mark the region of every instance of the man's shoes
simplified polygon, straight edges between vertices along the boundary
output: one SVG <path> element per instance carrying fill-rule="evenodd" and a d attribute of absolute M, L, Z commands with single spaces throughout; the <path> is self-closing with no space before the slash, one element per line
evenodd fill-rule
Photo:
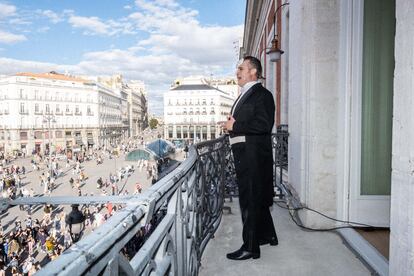
<path fill-rule="evenodd" d="M 256 259 L 260 258 L 260 252 L 258 253 L 256 253 L 244 250 L 245 249 L 241 248 L 238 250 L 233 252 L 226 255 L 227 258 L 233 260 L 244 260 L 249 259 L 251 258 Z"/>
<path fill-rule="evenodd" d="M 278 239 L 275 235 L 274 237 L 261 239 L 259 241 L 259 245 L 264 245 L 268 244 L 272 246 L 274 246 L 278 245 Z"/>

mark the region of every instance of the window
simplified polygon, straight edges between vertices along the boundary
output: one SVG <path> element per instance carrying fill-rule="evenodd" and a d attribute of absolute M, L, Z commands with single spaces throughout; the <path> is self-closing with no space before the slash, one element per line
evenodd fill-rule
<path fill-rule="evenodd" d="M 66 113 L 70 113 L 69 105 L 66 105 Z"/>
<path fill-rule="evenodd" d="M 50 108 L 49 104 L 46 104 L 45 110 L 46 108 L 46 114 L 50 114 Z"/>
<path fill-rule="evenodd" d="M 20 103 L 20 114 L 25 114 L 25 104 L 24 103 Z"/>
<path fill-rule="evenodd" d="M 87 114 L 89 115 L 93 115 L 91 109 L 90 105 L 88 105 L 87 108 Z"/>
<path fill-rule="evenodd" d="M 203 99 L 202 101 L 202 105 L 206 105 L 206 99 Z"/>
<path fill-rule="evenodd" d="M 361 162 L 360 195 L 390 195 L 391 191 L 392 164 L 392 147 L 393 141 L 392 137 L 393 109 L 393 90 L 394 70 L 395 64 L 393 51 L 395 47 L 394 43 L 395 27 L 395 1 L 385 1 L 365 0 L 364 5 L 363 44 L 362 63 L 361 110 L 361 154 L 360 158 Z"/>
<path fill-rule="evenodd" d="M 42 131 L 35 131 L 34 134 L 34 138 L 37 139 L 42 139 L 43 135 L 42 137 Z"/>
<path fill-rule="evenodd" d="M 39 105 L 37 102 L 35 105 L 35 113 L 39 113 L 40 112 L 39 109 Z"/>
<path fill-rule="evenodd" d="M 56 113 L 60 113 L 61 111 L 60 110 L 60 106 L 58 103 L 56 106 Z"/>
<path fill-rule="evenodd" d="M 28 138 L 27 132 L 20 132 L 20 140 L 27 140 Z"/>
<path fill-rule="evenodd" d="M 75 113 L 78 114 L 80 113 L 79 107 L 77 104 L 75 108 Z"/>
<path fill-rule="evenodd" d="M 56 131 L 55 133 L 55 137 L 58 138 L 62 138 L 62 131 Z"/>

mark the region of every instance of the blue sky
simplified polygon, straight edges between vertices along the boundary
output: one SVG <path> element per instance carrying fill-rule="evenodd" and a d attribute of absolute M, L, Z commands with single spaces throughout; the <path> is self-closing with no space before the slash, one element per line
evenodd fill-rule
<path fill-rule="evenodd" d="M 162 113 L 162 94 L 167 91 L 170 83 L 176 78 L 190 75 L 223 76 L 233 74 L 237 58 L 234 43 L 242 38 L 245 8 L 245 0 L 98 0 L 42 0 L 30 1 L 26 0 L 6 1 L 0 0 L 0 74 L 11 74 L 23 71 L 39 72 L 54 71 L 76 74 L 101 75 L 122 74 L 125 79 L 142 79 L 147 85 L 150 111 L 158 114 Z"/>

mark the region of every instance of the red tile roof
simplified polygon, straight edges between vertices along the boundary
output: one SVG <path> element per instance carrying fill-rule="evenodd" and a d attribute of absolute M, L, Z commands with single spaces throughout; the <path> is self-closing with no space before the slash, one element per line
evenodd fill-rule
<path fill-rule="evenodd" d="M 85 83 L 83 82 L 88 82 L 87 80 L 77 77 L 69 76 L 62 74 L 57 73 L 52 71 L 53 72 L 43 73 L 38 73 L 24 72 L 16 73 L 15 76 L 24 76 L 36 78 L 42 78 L 46 79 L 59 80 L 76 82 L 80 82 Z"/>

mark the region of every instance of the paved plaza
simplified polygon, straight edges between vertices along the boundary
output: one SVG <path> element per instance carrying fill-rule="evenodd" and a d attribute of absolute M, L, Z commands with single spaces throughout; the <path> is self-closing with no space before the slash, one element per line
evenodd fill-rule
<path fill-rule="evenodd" d="M 109 178 L 110 173 L 114 174 L 119 169 L 128 165 L 134 165 L 135 170 L 128 178 L 124 179 L 117 183 L 119 192 L 123 194 L 126 190 L 130 194 L 134 193 L 135 185 L 139 181 L 144 191 L 151 183 L 151 179 L 147 179 L 145 168 L 140 171 L 137 167 L 137 162 L 131 162 L 125 161 L 125 155 L 121 154 L 118 158 L 109 159 L 106 155 L 102 164 L 97 165 L 95 160 L 87 161 L 81 163 L 81 167 L 88 177 L 81 189 L 83 195 L 101 195 L 105 189 L 109 196 L 111 193 L 111 187 L 97 189 L 97 181 L 100 176 L 104 181 Z M 31 158 L 15 159 L 10 165 L 25 166 L 27 171 L 25 175 L 22 175 L 22 188 L 30 189 L 33 188 L 34 196 L 43 196 L 43 191 L 44 187 L 40 185 L 39 176 L 46 171 L 45 166 L 41 166 L 41 170 L 34 172 L 30 163 Z M 69 181 L 70 177 L 76 180 L 77 176 L 72 174 L 72 168 L 75 162 L 70 162 L 71 166 L 68 168 L 65 167 L 66 161 L 58 161 L 59 164 L 63 170 L 63 176 L 58 177 L 55 182 L 55 189 L 51 192 L 51 196 L 78 196 L 78 192 L 76 188 L 72 188 Z M 16 219 L 23 221 L 27 216 L 27 212 L 20 210 L 19 206 L 13 206 L 0 216 L 2 226 L 5 233 L 9 232 L 14 227 Z M 32 218 L 40 220 L 44 214 L 42 206 L 34 206 L 32 213 Z M 59 206 L 58 210 L 68 213 L 72 210 L 70 206 Z"/>

